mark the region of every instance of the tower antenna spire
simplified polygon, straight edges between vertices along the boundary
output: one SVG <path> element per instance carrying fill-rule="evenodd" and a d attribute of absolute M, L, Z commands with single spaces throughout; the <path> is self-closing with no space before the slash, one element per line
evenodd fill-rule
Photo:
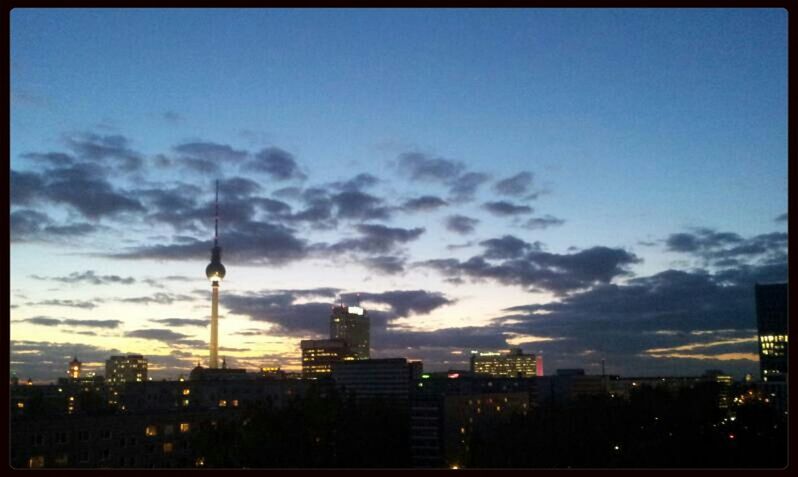
<path fill-rule="evenodd" d="M 219 187 L 219 182 L 217 178 L 216 183 L 215 206 L 215 223 L 214 246 L 218 245 L 218 225 L 219 211 L 218 207 Z"/>

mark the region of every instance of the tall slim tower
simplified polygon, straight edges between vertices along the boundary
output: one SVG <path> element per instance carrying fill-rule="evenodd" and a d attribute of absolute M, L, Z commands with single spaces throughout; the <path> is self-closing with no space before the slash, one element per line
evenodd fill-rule
<path fill-rule="evenodd" d="M 221 261 L 221 248 L 218 244 L 218 180 L 216 180 L 215 220 L 214 246 L 211 251 L 211 262 L 206 268 L 206 276 L 211 281 L 212 289 L 211 337 L 210 338 L 210 352 L 209 367 L 213 369 L 218 368 L 218 313 L 219 291 L 219 285 L 221 281 L 225 276 L 226 270 Z"/>

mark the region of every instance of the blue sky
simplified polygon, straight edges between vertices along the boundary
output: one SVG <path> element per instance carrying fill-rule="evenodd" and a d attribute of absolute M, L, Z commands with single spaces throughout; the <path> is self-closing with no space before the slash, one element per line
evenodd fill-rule
<path fill-rule="evenodd" d="M 786 221 L 774 220 L 787 211 L 786 11 L 777 9 L 601 10 L 145 10 L 15 9 L 11 18 L 11 170 L 28 176 L 12 176 L 12 341 L 41 353 L 42 329 L 51 332 L 46 343 L 83 350 L 98 360 L 108 349 L 149 352 L 166 376 L 193 359 L 205 359 L 203 328 L 173 328 L 185 337 L 134 338 L 141 329 L 162 329 L 164 318 L 205 319 L 208 298 L 201 295 L 204 259 L 192 251 L 153 261 L 150 247 L 208 240 L 207 232 L 163 214 L 175 210 L 144 191 L 184 187 L 175 195 L 199 208 L 211 198 L 213 180 L 240 177 L 256 184 L 247 197 L 282 201 L 296 215 L 313 200 L 278 193 L 287 187 L 326 189 L 333 212 L 325 226 L 277 212 L 234 215 L 226 224 L 244 250 L 271 224 L 303 244 L 289 260 L 257 245 L 229 265 L 221 306 L 230 314 L 221 331 L 260 329 L 259 339 L 223 337 L 242 367 L 273 360 L 289 367 L 297 365 L 299 339 L 315 335 L 312 327 L 294 327 L 311 310 L 299 290 L 325 288 L 374 294 L 373 309 L 384 312 L 380 353 L 421 358 L 431 368 L 456 367 L 463 345 L 506 349 L 505 332 L 545 339 L 522 346 L 546 354 L 548 363 L 589 367 L 619 339 L 624 351 L 607 358 L 610 372 L 687 374 L 715 366 L 739 373 L 756 371 L 750 306 L 733 323 L 683 310 L 669 310 L 683 335 L 666 345 L 683 347 L 708 334 L 689 334 L 711 324 L 739 343 L 704 346 L 715 355 L 737 353 L 745 359 L 653 358 L 645 350 L 664 348 L 643 338 L 670 325 L 643 326 L 635 336 L 592 338 L 579 334 L 580 315 L 626 325 L 628 304 L 618 300 L 611 316 L 580 308 L 582 301 L 614 288 L 645 295 L 643 280 L 673 269 L 684 279 L 701 277 L 721 296 L 749 282 L 720 285 L 723 274 L 744 270 L 751 277 L 786 278 Z M 121 207 L 92 209 L 65 192 L 81 164 L 90 164 L 97 180 L 81 187 L 109 187 Z M 196 275 L 197 282 L 170 280 L 166 292 L 189 298 L 166 303 L 121 302 L 158 290 L 139 285 L 149 278 Z M 377 251 L 344 240 L 379 233 L 363 224 L 399 229 L 411 234 Z M 540 315 L 521 316 L 507 308 L 561 302 L 560 317 L 539 325 Z M 33 318 L 120 320 L 78 336 L 66 322 L 29 321 Z M 599 273 L 606 260 L 582 263 L 596 247 L 623 251 L 616 268 Z M 404 311 L 387 292 L 417 290 L 429 305 Z M 469 197 L 452 198 L 453 181 L 471 172 L 482 178 Z M 386 212 L 348 215 L 339 208 L 348 199 L 385 206 Z M 461 263 L 482 256 L 501 270 L 434 265 L 430 260 L 456 259 Z M 490 257 L 490 240 L 509 235 L 528 245 Z M 266 313 L 277 290 L 293 290 L 285 298 L 295 314 L 279 316 Z M 473 232 L 453 232 L 444 225 L 451 214 L 480 220 Z M 377 179 L 351 198 L 339 184 L 362 173 Z M 403 264 L 401 272 L 379 273 L 364 263 L 388 255 Z M 400 205 L 420 196 L 435 196 L 447 204 L 410 211 Z M 244 162 L 278 161 L 277 156 L 290 158 L 288 175 Z M 49 296 L 95 303 L 93 308 L 42 304 Z M 193 160 L 212 157 L 224 167 L 216 172 L 186 166 Z M 498 183 L 519 174 L 522 193 L 500 193 Z M 497 200 L 528 208 L 502 215 L 484 205 Z M 86 273 L 133 278 L 132 284 L 86 280 Z M 424 332 L 451 333 L 451 342 L 424 345 Z M 29 154 L 70 153 L 69 163 L 55 164 Z M 448 175 L 423 176 L 424 166 L 453 166 Z M 50 376 L 19 357 L 19 372 Z M 137 167 L 121 168 L 113 162 L 126 155 L 137 159 Z M 530 276 L 530 270 L 557 274 L 557 283 Z M 509 276 L 505 259 L 530 268 Z M 75 224 L 86 224 L 79 234 L 54 233 Z M 38 228 L 24 229 L 25 217 L 40 219 Z M 529 218 L 548 218 L 544 225 L 529 228 Z M 550 327 L 555 319 L 574 328 Z M 176 353 L 175 339 L 188 343 Z"/>

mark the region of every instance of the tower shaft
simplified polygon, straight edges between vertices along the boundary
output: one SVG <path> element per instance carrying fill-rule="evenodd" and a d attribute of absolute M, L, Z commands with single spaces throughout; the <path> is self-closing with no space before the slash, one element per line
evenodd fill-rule
<path fill-rule="evenodd" d="M 219 282 L 215 280 L 212 284 L 212 303 L 211 326 L 210 349 L 209 367 L 213 369 L 218 368 L 218 313 L 219 291 Z"/>

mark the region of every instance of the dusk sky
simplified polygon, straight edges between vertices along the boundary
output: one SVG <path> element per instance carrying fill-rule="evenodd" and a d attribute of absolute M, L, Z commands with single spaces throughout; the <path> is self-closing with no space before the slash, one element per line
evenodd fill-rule
<path fill-rule="evenodd" d="M 220 181 L 220 243 L 227 275 L 220 288 L 220 353 L 231 366 L 254 370 L 268 364 L 299 371 L 301 339 L 327 337 L 331 304 L 360 302 L 372 316 L 372 356 L 422 359 L 426 370 L 466 369 L 470 350 L 499 351 L 515 347 L 543 355 L 546 374 L 571 366 L 598 374 L 602 358 L 608 373 L 626 375 L 697 375 L 718 368 L 737 377 L 758 371 L 753 283 L 787 280 L 787 11 L 779 9 L 499 10 L 103 10 L 16 9 L 11 12 L 10 280 L 11 368 L 20 378 L 49 381 L 65 375 L 67 362 L 75 353 L 87 369 L 104 373 L 104 360 L 112 354 L 139 353 L 148 356 L 153 379 L 175 377 L 208 360 L 210 285 L 204 274 L 212 246 L 214 182 Z"/>

